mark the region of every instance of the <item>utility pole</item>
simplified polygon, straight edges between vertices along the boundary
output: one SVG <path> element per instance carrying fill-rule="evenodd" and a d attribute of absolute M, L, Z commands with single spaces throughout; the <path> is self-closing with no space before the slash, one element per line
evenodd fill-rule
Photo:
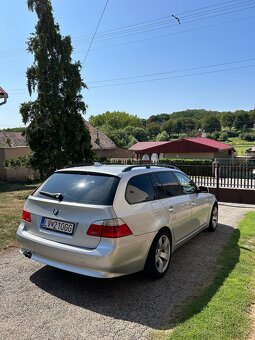
<path fill-rule="evenodd" d="M 8 94 L 1 86 L 0 88 L 0 99 L 3 99 L 3 102 L 0 102 L 0 106 L 6 103 L 7 102 Z"/>

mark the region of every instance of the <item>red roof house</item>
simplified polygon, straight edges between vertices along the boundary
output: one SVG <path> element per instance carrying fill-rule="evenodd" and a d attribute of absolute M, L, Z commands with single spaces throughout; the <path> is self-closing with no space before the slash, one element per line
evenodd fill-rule
<path fill-rule="evenodd" d="M 232 146 L 225 143 L 219 142 L 211 139 L 200 137 L 194 138 L 185 138 L 176 140 L 159 142 L 138 142 L 129 149 L 135 152 L 138 158 L 142 158 L 146 154 L 150 156 L 155 153 L 160 158 L 182 158 L 205 159 L 226 158 L 230 158 L 234 156 L 235 151 Z"/>

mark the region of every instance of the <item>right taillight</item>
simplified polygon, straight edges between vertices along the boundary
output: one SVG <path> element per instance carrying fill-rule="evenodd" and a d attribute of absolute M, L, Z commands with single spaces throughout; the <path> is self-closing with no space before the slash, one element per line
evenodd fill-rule
<path fill-rule="evenodd" d="M 27 222 L 31 222 L 31 215 L 29 211 L 23 210 L 22 215 L 22 220 L 26 221 Z"/>
<path fill-rule="evenodd" d="M 118 238 L 127 236 L 132 235 L 132 232 L 126 223 L 122 220 L 118 218 L 117 219 L 113 219 L 97 221 L 91 224 L 87 232 L 88 235 L 93 236 L 99 237 L 114 238 Z"/>

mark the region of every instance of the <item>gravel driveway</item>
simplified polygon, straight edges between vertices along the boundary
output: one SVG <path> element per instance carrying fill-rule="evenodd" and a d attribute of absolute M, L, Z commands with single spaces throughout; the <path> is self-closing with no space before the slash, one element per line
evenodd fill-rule
<path fill-rule="evenodd" d="M 20 255 L 17 249 L 10 249 L 1 254 L 0 271 L 0 339 L 16 340 L 23 339 L 137 339 L 146 339 L 151 332 L 169 328 L 169 321 L 179 305 L 183 303 L 198 291 L 206 282 L 215 268 L 215 259 L 229 238 L 231 232 L 246 211 L 255 210 L 255 207 L 242 206 L 234 204 L 220 204 L 220 225 L 215 233 L 209 233 L 203 232 L 178 250 L 173 256 L 169 272 L 162 280 L 150 281 L 139 274 L 113 279 L 103 280 L 85 277 L 51 268 L 34 262 Z"/>

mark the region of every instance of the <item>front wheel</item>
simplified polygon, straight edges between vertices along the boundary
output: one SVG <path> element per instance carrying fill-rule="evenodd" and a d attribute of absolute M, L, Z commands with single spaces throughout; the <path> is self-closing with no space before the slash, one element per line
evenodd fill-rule
<path fill-rule="evenodd" d="M 216 230 L 218 223 L 218 208 L 216 204 L 213 207 L 211 214 L 210 222 L 208 228 L 205 230 L 212 232 L 214 232 Z"/>
<path fill-rule="evenodd" d="M 171 242 L 169 233 L 166 231 L 160 231 L 156 236 L 151 246 L 147 259 L 144 270 L 147 275 L 152 278 L 159 278 L 165 275 L 169 266 L 171 255 Z"/>

